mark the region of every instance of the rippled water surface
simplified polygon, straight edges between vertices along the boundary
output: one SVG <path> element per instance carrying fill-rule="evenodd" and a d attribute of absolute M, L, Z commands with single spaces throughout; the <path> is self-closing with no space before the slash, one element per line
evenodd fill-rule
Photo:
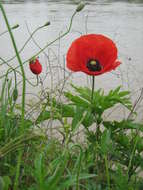
<path fill-rule="evenodd" d="M 122 65 L 115 72 L 96 77 L 96 86 L 97 88 L 101 87 L 107 90 L 118 85 L 123 84 L 123 88 L 128 88 L 135 91 L 143 86 L 143 62 L 142 64 L 143 56 L 143 6 L 142 1 L 136 1 L 136 3 L 125 1 L 118 1 L 114 2 L 110 1 L 94 1 L 86 1 L 87 4 L 82 12 L 77 14 L 74 19 L 71 31 L 66 37 L 55 43 L 46 50 L 50 60 L 43 54 L 40 55 L 40 59 L 43 65 L 44 70 L 43 77 L 45 77 L 45 73 L 50 70 L 48 64 L 55 66 L 64 67 L 64 58 L 68 48 L 73 40 L 83 34 L 90 33 L 101 33 L 110 37 L 116 42 L 119 52 L 119 58 L 122 62 Z M 51 0 L 37 0 L 13 1 L 9 0 L 5 2 L 4 6 L 11 25 L 12 26 L 18 23 L 20 27 L 14 30 L 14 34 L 18 48 L 20 49 L 29 37 L 31 32 L 49 20 L 51 25 L 38 31 L 34 36 L 34 39 L 38 45 L 37 45 L 31 40 L 20 54 L 23 61 L 28 59 L 39 51 L 39 46 L 42 47 L 53 40 L 68 28 L 71 16 L 76 8 L 76 4 L 75 1 L 60 0 L 55 1 Z M 10 59 L 14 54 L 8 33 L 0 37 L 0 57 L 6 60 Z M 81 85 L 87 84 L 87 76 L 82 73 L 74 73 L 71 79 L 78 84 Z M 55 81 L 60 81 L 64 74 L 63 69 L 53 71 L 53 76 Z M 0 33 L 5 32 L 6 27 L 2 16 L 0 12 Z M 28 64 L 25 64 L 25 69 L 27 78 L 33 77 L 29 71 Z M 2 75 L 7 68 L 6 66 L 0 66 L 0 75 Z M 13 66 L 17 64 L 16 58 L 8 63 Z M 48 75 L 44 85 L 48 85 L 49 82 Z"/>

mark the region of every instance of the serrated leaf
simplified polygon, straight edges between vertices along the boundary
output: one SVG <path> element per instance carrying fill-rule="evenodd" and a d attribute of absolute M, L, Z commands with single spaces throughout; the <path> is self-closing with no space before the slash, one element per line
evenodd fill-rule
<path fill-rule="evenodd" d="M 137 123 L 132 122 L 134 121 L 127 120 L 123 120 L 119 122 L 117 121 L 111 121 L 113 122 L 108 121 L 104 121 L 103 123 L 105 127 L 109 129 L 110 127 L 111 130 L 124 129 L 137 129 L 143 132 L 143 124 Z"/>
<path fill-rule="evenodd" d="M 90 109 L 88 112 L 88 109 L 82 123 L 84 126 L 84 127 L 88 127 L 92 125 L 93 124 L 95 120 L 93 115 Z"/>
<path fill-rule="evenodd" d="M 73 106 L 71 105 L 64 104 L 61 104 L 57 105 L 54 109 L 53 113 L 50 111 L 45 111 L 41 112 L 36 121 L 37 124 L 43 121 L 50 119 L 50 118 L 54 120 L 57 119 L 59 119 L 63 117 L 74 117 L 75 111 Z"/>
<path fill-rule="evenodd" d="M 119 92 L 119 95 L 120 97 L 125 96 L 130 94 L 130 92 L 128 91 L 121 91 L 123 92 Z"/>
<path fill-rule="evenodd" d="M 91 94 L 92 92 L 90 91 L 92 90 L 86 87 L 76 87 L 75 85 L 71 84 L 71 85 L 75 90 L 75 91 L 79 93 L 80 96 L 90 102 L 91 100 Z"/>
<path fill-rule="evenodd" d="M 81 107 L 79 107 L 77 106 L 75 110 L 75 112 L 72 122 L 72 131 L 73 131 L 79 127 L 83 120 L 84 120 L 85 116 L 86 112 L 85 114 L 86 111 Z"/>
<path fill-rule="evenodd" d="M 111 133 L 109 130 L 105 130 L 102 135 L 101 140 L 101 151 L 103 154 L 107 154 L 110 149 L 111 151 L 111 145 L 112 147 L 111 141 L 111 137 L 110 139 Z"/>
<path fill-rule="evenodd" d="M 65 95 L 70 101 L 79 106 L 87 108 L 90 107 L 90 103 L 83 99 L 84 98 L 82 98 L 78 96 L 70 94 L 72 93 L 66 92 Z"/>

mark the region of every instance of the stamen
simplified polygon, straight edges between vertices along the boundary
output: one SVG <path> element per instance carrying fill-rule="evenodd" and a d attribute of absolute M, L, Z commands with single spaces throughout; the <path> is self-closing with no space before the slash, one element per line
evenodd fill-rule
<path fill-rule="evenodd" d="M 101 71 L 102 67 L 98 60 L 90 60 L 86 63 L 88 64 L 86 65 L 90 72 L 91 71 Z"/>

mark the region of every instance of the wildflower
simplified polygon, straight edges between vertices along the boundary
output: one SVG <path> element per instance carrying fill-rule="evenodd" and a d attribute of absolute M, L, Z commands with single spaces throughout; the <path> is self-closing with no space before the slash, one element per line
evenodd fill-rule
<path fill-rule="evenodd" d="M 42 66 L 37 58 L 35 60 L 31 60 L 29 63 L 30 71 L 31 69 L 32 73 L 37 74 L 35 75 L 39 75 L 42 71 Z"/>
<path fill-rule="evenodd" d="M 100 34 L 87 34 L 89 35 L 84 35 L 75 40 L 71 45 L 67 53 L 66 61 L 67 63 L 67 67 L 71 70 L 75 72 L 80 71 L 85 73 L 89 75 L 100 75 L 104 73 L 108 72 L 114 69 L 121 64 L 117 59 L 117 49 L 115 44 L 112 40 L 105 36 Z"/>

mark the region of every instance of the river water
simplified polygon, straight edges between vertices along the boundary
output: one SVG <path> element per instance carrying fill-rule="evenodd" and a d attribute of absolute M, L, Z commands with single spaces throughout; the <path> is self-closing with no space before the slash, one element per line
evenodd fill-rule
<path fill-rule="evenodd" d="M 74 19 L 70 33 L 60 40 L 56 42 L 46 49 L 45 54 L 41 54 L 39 58 L 43 66 L 43 72 L 41 76 L 44 81 L 44 86 L 46 89 L 50 85 L 52 80 L 56 83 L 60 82 L 67 74 L 63 70 L 65 67 L 65 56 L 68 48 L 73 40 L 83 34 L 90 33 L 101 33 L 113 39 L 117 45 L 119 53 L 119 60 L 121 60 L 122 64 L 116 71 L 96 77 L 96 88 L 103 88 L 108 91 L 108 90 L 117 86 L 118 85 L 122 85 L 123 89 L 130 89 L 134 95 L 143 87 L 143 3 L 132 3 L 124 1 L 105 1 L 99 0 L 97 1 L 86 1 L 87 3 L 83 11 L 77 14 Z M 18 24 L 21 26 L 13 31 L 18 48 L 19 50 L 29 37 L 31 32 L 48 21 L 50 21 L 51 25 L 38 31 L 34 36 L 34 38 L 38 46 L 42 47 L 49 42 L 53 41 L 58 36 L 66 31 L 73 13 L 76 8 L 76 4 L 72 1 L 65 0 L 63 1 L 36 0 L 32 1 L 28 0 L 14 1 L 5 1 L 4 6 L 11 26 Z M 8 33 L 0 37 L 0 57 L 8 61 L 14 54 L 10 39 Z M 24 61 L 30 58 L 40 50 L 35 43 L 31 40 L 20 54 L 23 61 Z M 75 73 L 70 77 L 69 81 L 72 81 L 78 85 L 89 85 L 89 78 L 83 73 Z M 26 77 L 31 81 L 33 81 L 33 76 L 29 70 L 28 64 L 25 64 L 24 69 L 25 67 Z M 1 12 L 0 15 L 0 33 L 5 32 L 6 28 Z M 0 76 L 2 76 L 7 69 L 7 65 L 0 66 Z M 17 66 L 17 60 L 15 59 L 8 63 L 12 66 Z M 28 92 L 33 91 L 33 87 L 28 85 Z M 52 79 L 51 78 L 51 72 L 52 74 Z"/>

